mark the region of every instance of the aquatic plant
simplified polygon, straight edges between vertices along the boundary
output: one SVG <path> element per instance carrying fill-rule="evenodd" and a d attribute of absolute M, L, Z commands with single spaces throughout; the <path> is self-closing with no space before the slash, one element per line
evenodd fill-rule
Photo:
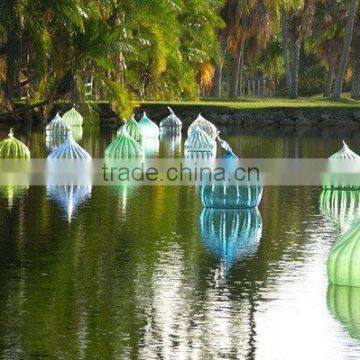
<path fill-rule="evenodd" d="M 27 146 L 23 143 L 14 137 L 13 129 L 11 128 L 8 135 L 8 138 L 0 142 L 0 158 L 5 159 L 26 159 L 30 158 L 30 152 Z"/>

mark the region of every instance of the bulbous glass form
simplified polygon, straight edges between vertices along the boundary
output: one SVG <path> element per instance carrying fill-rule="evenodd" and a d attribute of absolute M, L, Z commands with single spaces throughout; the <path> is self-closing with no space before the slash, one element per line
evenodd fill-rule
<path fill-rule="evenodd" d="M 199 114 L 196 120 L 189 126 L 188 131 L 188 136 L 189 136 L 195 131 L 197 127 L 201 128 L 204 131 L 213 139 L 215 140 L 217 138 L 218 134 L 218 130 L 216 126 L 212 123 L 204 118 L 201 114 Z"/>
<path fill-rule="evenodd" d="M 153 158 L 159 155 L 159 152 L 160 142 L 158 138 L 143 138 L 141 144 L 146 158 Z"/>
<path fill-rule="evenodd" d="M 0 142 L 0 158 L 5 159 L 26 159 L 30 158 L 30 152 L 26 145 L 20 141 L 15 138 L 14 135 L 12 128 L 11 128 L 8 135 L 8 138 Z"/>
<path fill-rule="evenodd" d="M 144 152 L 142 146 L 130 136 L 125 125 L 119 129 L 117 138 L 106 148 L 105 153 L 105 157 L 109 159 L 125 159 L 144 158 Z"/>
<path fill-rule="evenodd" d="M 342 190 L 322 190 L 320 197 L 320 212 L 324 215 L 337 226 L 339 227 L 342 234 L 349 230 L 352 225 L 356 221 L 360 220 L 360 191 Z"/>
<path fill-rule="evenodd" d="M 91 159 L 91 157 L 89 153 L 85 150 L 78 144 L 76 143 L 72 136 L 72 135 L 71 131 L 69 131 L 66 138 L 62 144 L 57 148 L 56 148 L 48 155 L 48 159 Z"/>
<path fill-rule="evenodd" d="M 327 304 L 329 311 L 339 322 L 345 326 L 351 336 L 356 339 L 360 339 L 360 314 L 359 310 L 360 298 L 360 288 L 356 287 L 341 286 L 337 285 L 330 284 L 328 288 L 327 297 Z"/>
<path fill-rule="evenodd" d="M 158 125 L 153 122 L 153 121 L 149 119 L 145 112 L 144 112 L 142 117 L 138 124 L 142 137 L 142 139 L 149 138 L 158 138 L 159 136 L 159 130 L 160 132 Z"/>
<path fill-rule="evenodd" d="M 66 136 L 71 129 L 71 127 L 59 116 L 58 112 L 56 115 L 49 123 L 46 127 L 46 133 L 47 135 L 56 136 Z"/>
<path fill-rule="evenodd" d="M 195 158 L 197 159 L 214 157 L 216 154 L 216 142 L 207 135 L 208 134 L 199 127 L 197 127 L 190 135 L 185 142 L 184 146 L 185 150 L 185 158 Z"/>
<path fill-rule="evenodd" d="M 200 218 L 200 227 L 201 237 L 203 241 L 212 254 L 225 263 L 228 270 L 234 263 L 254 254 L 258 247 L 261 238 L 262 230 L 262 221 L 260 213 L 257 209 L 245 209 L 241 210 L 223 209 L 203 209 Z"/>
<path fill-rule="evenodd" d="M 161 155 L 164 157 L 169 157 L 167 158 L 176 157 L 174 158 L 183 156 L 182 155 L 182 135 L 180 134 L 168 134 L 160 132 L 161 150 Z"/>
<path fill-rule="evenodd" d="M 173 110 L 169 107 L 168 108 L 171 114 L 160 122 L 160 132 L 166 134 L 181 134 L 182 122 L 175 114 Z"/>
<path fill-rule="evenodd" d="M 346 190 L 360 190 L 360 185 L 354 184 L 350 184 L 344 181 L 345 176 L 341 174 L 336 174 L 336 167 L 335 169 L 335 173 L 325 174 L 323 178 L 323 189 Z M 329 160 L 330 167 L 333 168 L 339 165 L 336 161 L 341 160 L 349 160 L 359 162 L 360 160 L 360 156 L 351 150 L 343 140 L 343 148 L 339 151 L 331 156 Z M 332 165 L 331 161 L 335 161 Z"/>
<path fill-rule="evenodd" d="M 46 147 L 50 152 L 57 148 L 65 141 L 67 137 L 65 136 L 46 136 Z"/>
<path fill-rule="evenodd" d="M 72 126 L 71 129 L 72 136 L 75 141 L 78 142 L 82 140 L 83 134 L 83 127 L 81 126 Z"/>
<path fill-rule="evenodd" d="M 139 143 L 141 143 L 142 139 L 142 134 L 141 134 L 139 126 L 134 117 L 133 115 L 130 120 L 127 121 L 125 125 L 129 136 Z M 117 131 L 118 136 L 123 126 Z"/>
<path fill-rule="evenodd" d="M 81 114 L 74 108 L 73 108 L 63 114 L 62 118 L 70 127 L 75 126 L 82 126 L 83 124 L 83 118 Z"/>
<path fill-rule="evenodd" d="M 328 270 L 328 278 L 330 283 L 339 285 L 360 287 L 360 222 L 358 222 L 347 232 L 340 239 L 333 247 L 329 253 L 327 266 Z"/>
<path fill-rule="evenodd" d="M 65 186 L 47 186 L 47 196 L 57 202 L 65 213 L 67 219 L 70 223 L 79 206 L 91 197 L 92 186 L 88 185 L 67 185 Z"/>

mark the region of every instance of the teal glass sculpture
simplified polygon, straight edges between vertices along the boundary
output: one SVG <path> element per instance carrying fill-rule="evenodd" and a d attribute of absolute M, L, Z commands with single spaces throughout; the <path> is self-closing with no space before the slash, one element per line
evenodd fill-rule
<path fill-rule="evenodd" d="M 56 115 L 49 123 L 46 127 L 46 134 L 49 136 L 66 136 L 67 134 L 71 129 L 71 127 L 59 116 L 58 112 Z"/>
<path fill-rule="evenodd" d="M 141 144 L 144 152 L 145 158 L 153 158 L 159 155 L 159 152 L 160 142 L 158 138 L 143 138 Z"/>
<path fill-rule="evenodd" d="M 212 254 L 224 263 L 226 269 L 230 269 L 233 264 L 255 253 L 260 242 L 262 231 L 262 221 L 260 213 L 257 209 L 245 209 L 241 210 L 225 209 L 203 209 L 200 218 L 200 227 L 201 237 L 203 241 Z"/>
<path fill-rule="evenodd" d="M 30 158 L 30 152 L 27 146 L 23 143 L 14 137 L 13 129 L 11 127 L 8 136 L 8 138 L 0 142 L 0 158 L 3 159 L 26 159 Z"/>
<path fill-rule="evenodd" d="M 190 135 L 185 142 L 184 149 L 185 147 L 185 158 L 196 159 L 208 159 L 212 158 L 216 156 L 216 142 L 204 131 L 198 126 Z"/>
<path fill-rule="evenodd" d="M 105 153 L 105 157 L 108 159 L 125 159 L 144 158 L 144 152 L 142 146 L 130 136 L 125 125 L 124 125 L 118 130 L 118 135 L 114 141 L 106 148 Z"/>
<path fill-rule="evenodd" d="M 355 184 L 355 183 L 350 186 L 348 182 L 344 182 L 345 176 L 341 174 L 332 173 L 330 174 L 325 174 L 323 178 L 323 189 L 344 190 L 360 190 L 360 185 Z M 332 168 L 340 163 L 336 162 L 340 160 L 356 161 L 359 165 L 360 156 L 358 155 L 349 148 L 347 144 L 343 140 L 343 148 L 339 151 L 331 156 L 329 159 L 329 164 Z"/>
<path fill-rule="evenodd" d="M 63 186 L 47 185 L 47 196 L 51 199 L 57 202 L 66 215 L 66 218 L 70 223 L 80 205 L 84 203 L 85 201 L 91 197 L 92 186 L 88 185 L 69 185 Z"/>
<path fill-rule="evenodd" d="M 169 158 L 174 158 L 172 157 L 178 158 L 182 156 L 182 135 L 180 134 L 172 134 L 160 133 L 161 151 L 161 156 Z"/>
<path fill-rule="evenodd" d="M 200 114 L 199 114 L 196 120 L 189 126 L 188 131 L 188 136 L 190 136 L 196 129 L 198 127 L 207 133 L 211 138 L 215 140 L 217 138 L 218 134 L 218 130 L 214 124 L 207 120 Z"/>
<path fill-rule="evenodd" d="M 223 184 L 210 184 L 201 186 L 200 191 L 201 200 L 204 206 L 208 208 L 225 208 L 232 209 L 253 208 L 258 206 L 262 198 L 263 187 L 259 185 L 229 185 L 225 183 Z M 225 159 L 236 161 L 238 158 L 232 151 L 230 147 L 223 139 L 220 144 L 227 150 L 223 157 Z"/>
<path fill-rule="evenodd" d="M 81 114 L 74 108 L 72 108 L 63 115 L 62 118 L 70 127 L 75 126 L 82 126 L 83 124 L 83 118 Z"/>
<path fill-rule="evenodd" d="M 80 145 L 76 143 L 72 136 L 72 134 L 71 130 L 70 130 L 67 135 L 66 139 L 64 141 L 60 146 L 56 148 L 48 155 L 48 159 L 91 159 L 91 157 L 87 151 L 83 149 Z"/>
<path fill-rule="evenodd" d="M 338 241 L 333 247 L 329 253 L 327 266 L 328 270 L 328 279 L 331 284 L 360 287 L 360 222 L 358 222 L 347 232 Z"/>
<path fill-rule="evenodd" d="M 335 285 L 330 284 L 328 288 L 327 297 L 327 304 L 329 311 L 335 319 L 337 319 L 341 324 L 345 326 L 350 335 L 354 338 L 360 340 L 360 313 L 359 309 L 360 299 L 360 288 L 356 287 L 352 287 Z"/>
<path fill-rule="evenodd" d="M 160 132 L 158 125 L 148 118 L 148 117 L 145 111 L 142 117 L 138 124 L 142 137 L 142 139 L 151 138 L 156 138 L 156 140 L 159 136 L 159 130 Z"/>
<path fill-rule="evenodd" d="M 133 115 L 126 123 L 125 125 L 129 136 L 139 143 L 141 143 L 142 139 L 142 134 L 141 134 L 139 126 L 134 117 Z M 118 136 L 121 131 L 122 127 L 117 131 Z"/>
<path fill-rule="evenodd" d="M 328 219 L 336 226 L 337 226 L 342 234 L 349 230 L 352 225 L 360 219 L 360 191 L 342 190 L 322 190 L 320 197 L 320 210 L 323 215 Z"/>
<path fill-rule="evenodd" d="M 169 107 L 168 108 L 171 114 L 160 122 L 160 132 L 166 134 L 181 134 L 182 124 L 181 120 L 176 116 L 173 110 Z"/>

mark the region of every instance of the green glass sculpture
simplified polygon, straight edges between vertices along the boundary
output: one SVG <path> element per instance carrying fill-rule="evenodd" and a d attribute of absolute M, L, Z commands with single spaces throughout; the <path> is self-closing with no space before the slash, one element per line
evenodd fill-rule
<path fill-rule="evenodd" d="M 81 114 L 74 108 L 72 108 L 63 115 L 62 118 L 69 126 L 82 126 L 83 124 L 83 118 Z"/>
<path fill-rule="evenodd" d="M 145 111 L 142 117 L 138 124 L 142 137 L 142 139 L 149 138 L 153 139 L 154 138 L 158 139 L 159 135 L 159 127 L 152 120 L 148 118 L 148 117 Z"/>
<path fill-rule="evenodd" d="M 11 210 L 14 204 L 15 199 L 20 198 L 25 195 L 27 191 L 29 188 L 29 186 L 23 185 L 3 185 L 5 186 L 0 186 L 0 195 L 4 197 L 8 202 L 8 209 L 10 209 Z"/>
<path fill-rule="evenodd" d="M 188 136 L 190 136 L 192 132 L 196 130 L 197 127 L 201 128 L 204 131 L 213 139 L 216 139 L 218 135 L 218 131 L 216 126 L 209 121 L 204 118 L 201 114 L 199 114 L 196 120 L 189 126 L 188 131 Z"/>
<path fill-rule="evenodd" d="M 135 119 L 133 115 L 130 120 L 127 121 L 125 125 L 129 136 L 133 138 L 136 141 L 140 143 L 142 139 L 142 135 L 138 124 Z M 117 133 L 119 135 L 121 128 L 120 128 Z"/>
<path fill-rule="evenodd" d="M 5 159 L 26 159 L 30 158 L 30 152 L 26 145 L 14 137 L 13 129 L 11 128 L 9 132 L 8 138 L 0 142 L 0 158 Z"/>
<path fill-rule="evenodd" d="M 337 169 L 335 167 L 339 167 L 339 160 L 356 161 L 359 165 L 360 156 L 358 155 L 349 148 L 347 144 L 343 140 L 343 148 L 339 151 L 331 156 L 329 159 L 329 163 L 330 167 L 334 168 L 333 172 L 325 174 L 323 178 L 323 189 L 344 190 L 360 190 L 360 185 L 357 185 L 357 183 L 349 184 L 349 181 L 344 180 L 350 179 L 347 175 L 341 174 L 337 174 L 336 171 Z M 355 174 L 356 178 L 359 176 Z"/>
<path fill-rule="evenodd" d="M 342 190 L 322 190 L 320 197 L 320 210 L 322 214 L 337 226 L 340 230 L 341 234 L 343 234 L 350 229 L 351 225 L 358 220 L 360 220 L 360 191 Z"/>
<path fill-rule="evenodd" d="M 352 287 L 335 285 L 330 284 L 328 289 L 327 298 L 327 305 L 330 312 L 339 322 L 345 326 L 351 336 L 356 339 L 360 340 L 360 288 L 356 287 Z"/>
<path fill-rule="evenodd" d="M 330 283 L 338 285 L 351 286 L 355 286 L 360 287 L 360 222 L 358 222 L 344 235 L 340 239 L 333 247 L 329 253 L 327 266 L 328 270 L 328 278 Z"/>
<path fill-rule="evenodd" d="M 109 159 L 126 159 L 143 158 L 144 154 L 142 146 L 130 136 L 125 125 L 124 125 L 119 129 L 117 138 L 106 148 L 105 153 L 105 157 Z"/>

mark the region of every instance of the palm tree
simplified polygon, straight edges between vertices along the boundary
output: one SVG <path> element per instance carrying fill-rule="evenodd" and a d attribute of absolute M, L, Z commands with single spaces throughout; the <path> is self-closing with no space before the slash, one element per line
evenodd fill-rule
<path fill-rule="evenodd" d="M 343 42 L 342 52 L 335 84 L 332 95 L 332 99 L 340 99 L 341 95 L 344 75 L 349 58 L 351 43 L 352 39 L 355 19 L 358 2 L 358 0 L 351 0 L 349 6 L 347 23 L 346 24 L 344 41 Z"/>
<path fill-rule="evenodd" d="M 352 82 L 351 97 L 356 100 L 360 100 L 360 15 L 358 10 L 355 22 L 353 36 L 351 48 L 351 52 L 352 74 Z"/>

